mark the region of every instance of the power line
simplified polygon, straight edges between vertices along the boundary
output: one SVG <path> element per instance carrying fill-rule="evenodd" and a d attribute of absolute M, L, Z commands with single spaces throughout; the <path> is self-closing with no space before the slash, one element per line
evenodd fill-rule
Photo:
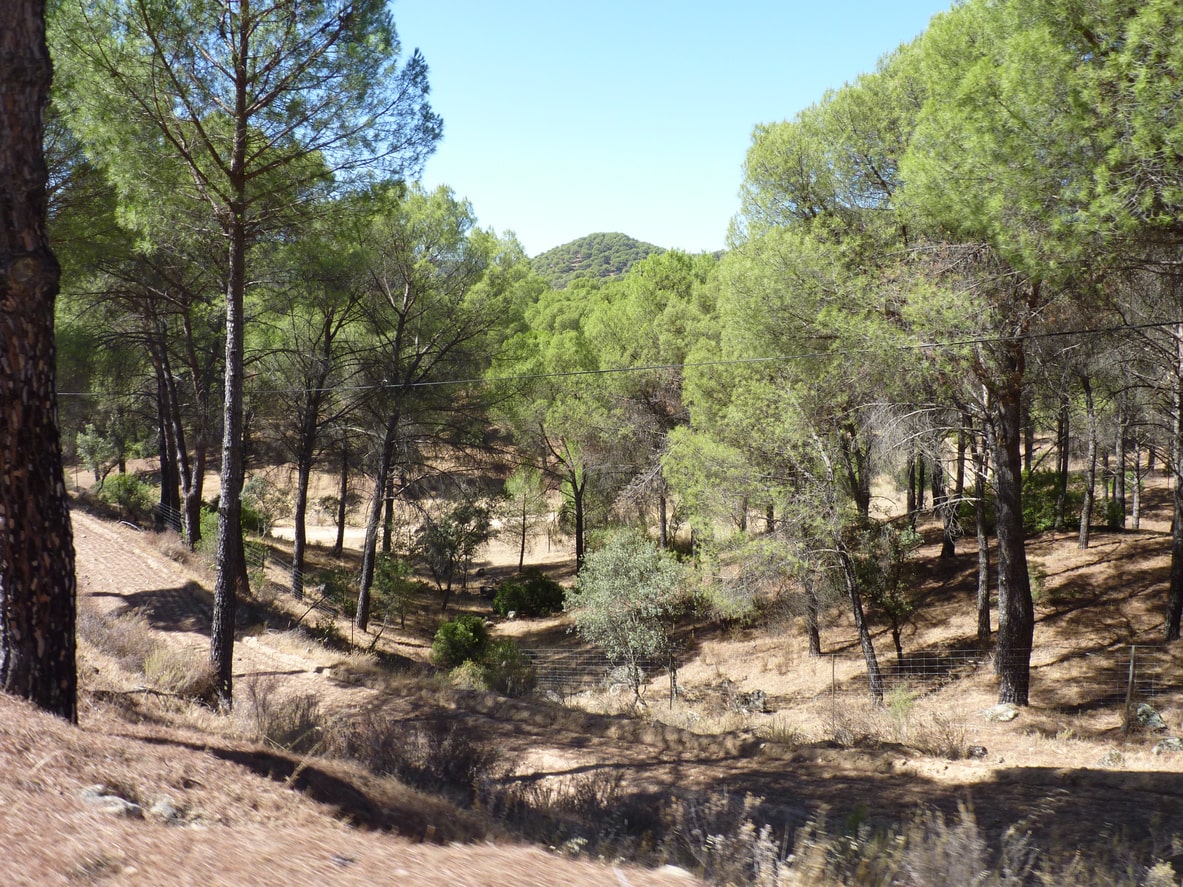
<path fill-rule="evenodd" d="M 793 362 L 833 357 L 846 357 L 877 353 L 887 350 L 902 352 L 939 350 L 1013 342 L 1114 334 L 1179 326 L 1183 321 L 1174 320 L 1105 327 L 1013 335 L 982 336 L 955 340 L 895 344 L 864 348 L 848 348 L 783 355 L 742 358 L 722 358 L 715 360 L 660 364 L 651 364 L 488 377 L 439 380 L 426 380 L 404 384 L 387 382 L 362 385 L 345 385 L 316 388 L 293 387 L 255 390 L 258 395 L 355 392 L 459 386 L 485 385 L 589 376 L 622 375 L 648 372 L 671 371 L 722 366 L 735 366 Z M 137 397 L 134 393 L 74 392 L 58 392 L 58 397 Z M 810 340 L 831 339 L 834 337 L 806 337 Z"/>

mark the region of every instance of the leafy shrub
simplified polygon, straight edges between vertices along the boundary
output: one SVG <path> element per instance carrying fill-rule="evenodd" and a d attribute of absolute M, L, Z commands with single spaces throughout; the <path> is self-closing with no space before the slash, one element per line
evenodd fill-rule
<path fill-rule="evenodd" d="M 154 497 L 152 487 L 132 474 L 117 474 L 107 479 L 98 495 L 101 500 L 117 507 L 126 516 L 136 518 L 146 517 L 151 512 Z"/>
<path fill-rule="evenodd" d="M 491 689 L 489 685 L 484 665 L 473 660 L 468 660 L 451 670 L 449 680 L 454 687 L 463 690 L 476 690 L 487 691 Z"/>
<path fill-rule="evenodd" d="M 516 697 L 527 695 L 535 688 L 536 676 L 534 668 L 515 642 L 506 638 L 490 644 L 485 653 L 482 663 L 488 689 L 507 696 Z"/>
<path fill-rule="evenodd" d="M 380 555 L 376 565 L 373 590 L 373 611 L 385 614 L 387 618 L 397 616 L 400 623 L 400 629 L 405 629 L 405 619 L 413 607 L 417 592 L 421 591 L 423 585 L 414 579 L 411 565 L 402 559 L 388 555 Z"/>
<path fill-rule="evenodd" d="M 493 602 L 494 610 L 503 617 L 515 611 L 518 616 L 529 617 L 545 616 L 562 611 L 564 600 L 564 589 L 559 583 L 537 570 L 529 570 L 519 577 L 501 583 L 496 592 Z"/>
<path fill-rule="evenodd" d="M 482 617 L 470 614 L 460 616 L 441 625 L 437 631 L 432 644 L 431 658 L 433 663 L 444 668 L 454 668 L 469 660 L 480 661 L 489 643 L 488 632 Z"/>
<path fill-rule="evenodd" d="M 345 568 L 332 568 L 318 571 L 315 575 L 314 585 L 323 587 L 325 600 L 340 610 L 342 614 L 352 619 L 356 615 L 357 603 L 357 594 L 355 580 L 351 571 Z M 306 588 L 306 595 L 317 594 L 315 588 Z"/>
<path fill-rule="evenodd" d="M 1029 534 L 1037 534 L 1054 529 L 1056 508 L 1059 495 L 1059 479 L 1056 471 L 1046 470 L 1030 472 L 1023 477 L 1023 518 L 1025 531 Z M 1071 474 L 1063 508 L 1063 518 L 1065 526 L 1078 524 L 1083 501 L 1083 485 L 1080 475 Z"/>
<path fill-rule="evenodd" d="M 628 668 L 631 674 L 641 676 L 643 660 L 661 659 L 669 672 L 672 681 L 676 679 L 676 653 L 675 628 L 688 600 L 682 589 L 686 570 L 670 553 L 659 548 L 650 540 L 636 533 L 622 533 L 612 538 L 603 548 L 588 554 L 575 587 L 567 592 L 565 606 L 573 615 L 576 630 L 583 639 L 601 648 L 614 661 Z M 635 701 L 641 702 L 641 681 L 639 677 L 632 682 Z"/>

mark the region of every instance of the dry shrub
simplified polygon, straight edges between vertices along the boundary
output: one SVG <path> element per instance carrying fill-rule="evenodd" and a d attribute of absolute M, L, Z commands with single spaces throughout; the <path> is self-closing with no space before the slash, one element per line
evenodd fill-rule
<path fill-rule="evenodd" d="M 849 703 L 834 705 L 829 714 L 827 726 L 830 740 L 843 747 L 877 747 L 883 743 L 883 709 L 866 702 Z"/>
<path fill-rule="evenodd" d="M 109 656 L 125 671 L 142 674 L 147 659 L 157 646 L 156 636 L 149 624 L 146 614 L 140 610 L 133 610 L 117 616 L 105 616 L 92 606 L 79 606 L 77 617 L 77 632 L 79 637 L 100 652 Z"/>
<path fill-rule="evenodd" d="M 186 699 L 205 700 L 211 698 L 216 682 L 216 674 L 204 653 L 158 644 L 148 655 L 143 664 L 144 675 L 159 691 Z"/>
<path fill-rule="evenodd" d="M 153 540 L 156 548 L 166 557 L 175 562 L 192 567 L 200 565 L 200 560 L 186 544 L 178 533 L 170 529 L 166 529 L 161 532 L 153 534 L 149 537 Z"/>
<path fill-rule="evenodd" d="M 409 722 L 393 719 L 376 712 L 365 712 L 334 723 L 325 735 L 326 753 L 359 762 L 378 775 L 392 776 L 413 787 L 446 795 L 462 803 L 471 804 L 485 785 L 500 776 L 503 769 L 501 751 L 492 743 L 474 735 L 470 725 L 440 712 L 422 721 Z"/>
<path fill-rule="evenodd" d="M 252 676 L 242 683 L 243 697 L 235 708 L 236 713 L 245 721 L 248 730 L 257 740 L 299 754 L 308 753 L 320 746 L 325 730 L 325 720 L 320 713 L 318 698 L 311 694 L 282 694 L 278 688 L 279 682 L 275 676 Z"/>
<path fill-rule="evenodd" d="M 567 779 L 539 781 L 525 779 L 505 784 L 487 783 L 479 801 L 484 810 L 507 826 L 520 838 L 555 848 L 570 856 L 627 859 L 648 864 L 662 832 L 660 808 L 649 796 L 625 793 L 625 776 L 617 771 L 597 770 Z"/>
<path fill-rule="evenodd" d="M 968 734 L 964 718 L 955 713 L 937 711 L 930 714 L 921 720 L 913 732 L 913 746 L 925 754 L 950 760 L 959 760 L 968 754 Z"/>
<path fill-rule="evenodd" d="M 679 862 L 688 863 L 708 882 L 716 884 L 740 884 L 773 887 L 779 884 L 785 856 L 783 840 L 778 840 L 770 825 L 757 823 L 756 816 L 764 799 L 748 794 L 742 797 L 723 791 L 704 797 L 674 800 L 667 805 L 663 849 L 667 856 Z"/>

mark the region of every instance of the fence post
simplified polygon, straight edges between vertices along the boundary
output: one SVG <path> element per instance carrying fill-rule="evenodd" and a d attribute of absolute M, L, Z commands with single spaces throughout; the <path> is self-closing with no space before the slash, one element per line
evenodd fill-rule
<path fill-rule="evenodd" d="M 1130 659 L 1127 682 L 1127 688 L 1125 702 L 1125 709 L 1123 719 L 1123 732 L 1127 732 L 1131 729 L 1132 709 L 1132 704 L 1135 680 L 1136 668 L 1136 645 L 1131 644 L 1130 649 Z"/>

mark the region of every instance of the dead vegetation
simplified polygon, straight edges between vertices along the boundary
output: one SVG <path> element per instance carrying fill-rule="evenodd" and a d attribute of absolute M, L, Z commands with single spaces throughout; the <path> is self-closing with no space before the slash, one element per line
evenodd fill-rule
<path fill-rule="evenodd" d="M 675 883 L 685 875 L 603 866 L 626 859 L 644 866 L 673 865 L 715 884 L 1171 884 L 1182 831 L 1183 755 L 1153 753 L 1162 732 L 1123 729 L 1123 710 L 1089 690 L 1114 650 L 1152 638 L 1165 577 L 1162 528 L 1102 537 L 1085 553 L 1048 536 L 1032 544 L 1045 572 L 1033 673 L 1035 703 L 1012 722 L 987 721 L 995 687 L 988 660 L 956 668 L 934 686 L 899 685 L 881 709 L 867 703 L 848 628 L 838 616 L 822 635 L 827 658 L 811 659 L 793 621 L 720 628 L 701 624 L 686 636 L 680 697 L 670 707 L 658 686 L 641 710 L 609 692 L 577 694 L 559 703 L 460 689 L 425 664 L 438 615 L 426 600 L 403 629 L 351 639 L 346 619 L 293 626 L 296 606 L 282 594 L 253 602 L 235 658 L 239 702 L 232 716 L 217 714 L 199 704 L 205 647 L 201 573 L 146 546 L 148 536 L 80 519 L 82 725 L 74 731 L 11 700 L 0 700 L 0 830 L 7 852 L 0 866 L 6 883 L 174 883 L 383 882 L 395 865 L 414 883 L 515 881 L 535 883 Z M 905 638 L 906 651 L 951 649 L 969 637 L 971 553 L 922 577 L 922 603 Z M 497 632 L 522 644 L 574 644 L 561 618 L 498 623 Z M 1175 692 L 1154 699 L 1172 734 L 1183 728 L 1183 702 Z M 323 646 L 326 633 L 345 643 L 351 653 Z M 487 606 L 476 597 L 462 602 L 475 612 Z M 52 849 L 35 836 L 60 834 Z"/>

